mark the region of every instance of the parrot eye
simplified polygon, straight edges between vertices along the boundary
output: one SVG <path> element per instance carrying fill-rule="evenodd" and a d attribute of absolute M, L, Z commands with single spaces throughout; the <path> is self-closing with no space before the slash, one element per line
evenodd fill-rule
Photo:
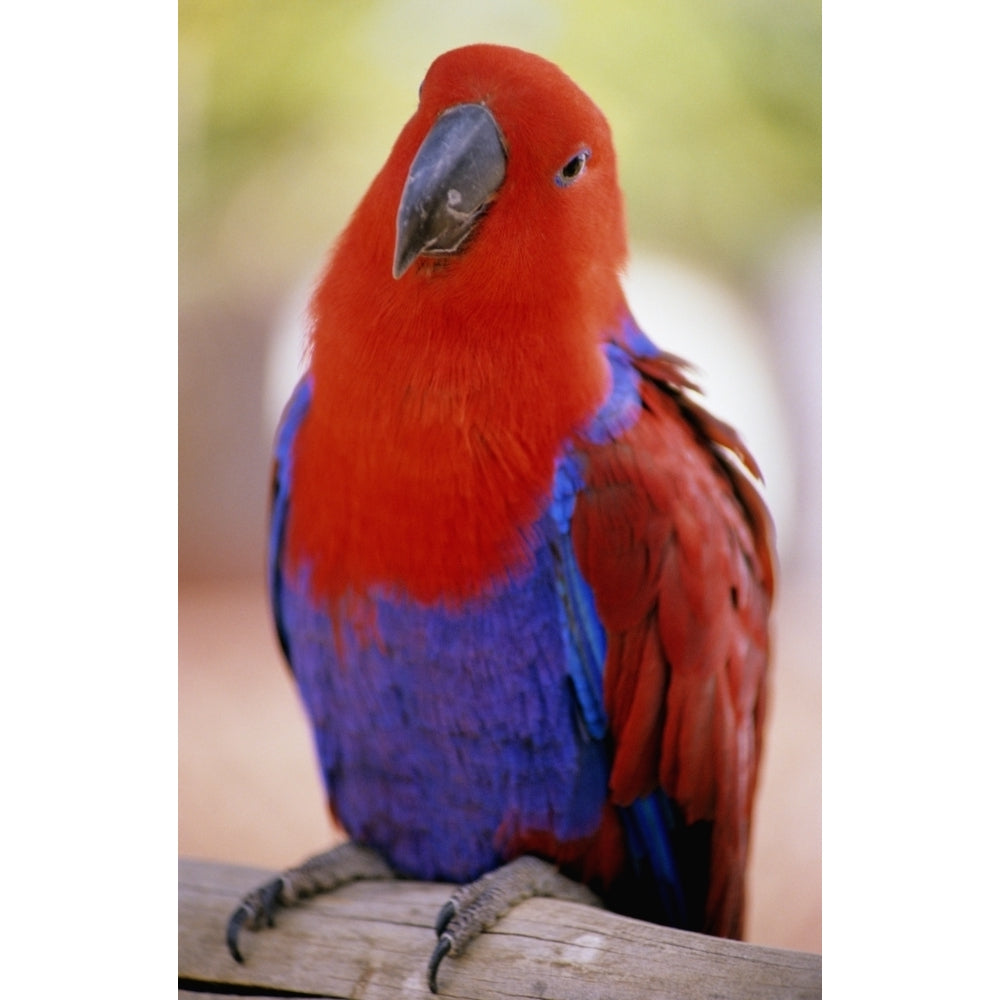
<path fill-rule="evenodd" d="M 571 158 L 560 170 L 557 174 L 555 180 L 560 187 L 565 187 L 570 185 L 584 173 L 587 162 L 592 152 L 588 149 L 583 149 Z"/>

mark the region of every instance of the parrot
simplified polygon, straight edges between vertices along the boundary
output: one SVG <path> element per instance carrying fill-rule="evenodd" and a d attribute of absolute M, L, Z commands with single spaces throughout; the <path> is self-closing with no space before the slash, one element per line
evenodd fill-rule
<path fill-rule="evenodd" d="M 760 469 L 736 432 L 705 409 L 688 363 L 659 349 L 637 325 L 622 290 L 627 257 L 625 214 L 609 122 L 595 104 L 555 63 L 507 45 L 473 44 L 437 56 L 420 85 L 417 107 L 330 253 L 312 296 L 305 370 L 282 415 L 274 448 L 267 577 L 277 636 L 308 716 L 331 818 L 350 838 L 250 892 L 231 915 L 225 938 L 240 962 L 239 933 L 273 923 L 276 911 L 358 879 L 414 878 L 458 885 L 438 916 L 427 976 L 435 993 L 439 968 L 523 899 L 540 895 L 599 905 L 640 919 L 723 937 L 741 937 L 751 816 L 762 745 L 776 564 L 773 523 L 762 496 Z"/>

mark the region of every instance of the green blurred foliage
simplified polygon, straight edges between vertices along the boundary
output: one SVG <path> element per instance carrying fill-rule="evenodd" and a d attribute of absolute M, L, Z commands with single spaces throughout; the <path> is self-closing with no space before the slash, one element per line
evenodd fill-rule
<path fill-rule="evenodd" d="M 583 18 L 567 44 L 586 53 L 579 72 L 594 57 L 591 91 L 603 94 L 600 101 L 615 130 L 622 182 L 628 201 L 631 233 L 637 242 L 670 247 L 726 269 L 745 269 L 799 215 L 818 211 L 820 196 L 820 5 L 809 0 L 684 0 L 645 6 L 646 25 L 638 13 L 618 27 L 629 29 L 627 41 L 602 46 L 602 32 L 611 26 Z M 642 4 L 622 4 L 615 11 L 641 8 Z"/>
<path fill-rule="evenodd" d="M 421 0 L 287 0 L 181 0 L 179 7 L 181 296 L 190 299 L 251 287 L 278 290 L 314 270 L 415 106 L 418 86 L 428 63 L 443 50 L 472 41 L 495 41 L 531 49 L 559 63 L 599 103 L 614 127 L 633 243 L 681 254 L 738 281 L 801 215 L 818 213 L 821 191 L 821 20 L 819 0 L 576 0 L 494 0 L 474 4 Z"/>

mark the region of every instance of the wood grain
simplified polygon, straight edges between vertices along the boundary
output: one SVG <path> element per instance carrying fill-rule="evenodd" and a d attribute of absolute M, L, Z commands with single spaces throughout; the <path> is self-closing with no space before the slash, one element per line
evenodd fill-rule
<path fill-rule="evenodd" d="M 452 888 L 443 884 L 404 882 L 354 884 L 278 914 L 275 926 L 259 933 L 245 932 L 241 940 L 245 964 L 234 963 L 224 944 L 225 923 L 243 894 L 275 874 L 266 871 L 182 858 L 179 867 L 179 981 L 185 998 L 226 987 L 230 995 L 271 993 L 368 1000 L 413 996 L 428 997 L 426 967 L 435 942 L 432 923 Z M 521 904 L 473 944 L 461 958 L 444 961 L 437 979 L 441 996 L 474 1000 L 509 1000 L 513 997 L 582 1000 L 659 996 L 703 1000 L 721 997 L 772 1000 L 821 996 L 821 956 L 768 948 L 665 928 L 582 905 L 535 898 Z"/>

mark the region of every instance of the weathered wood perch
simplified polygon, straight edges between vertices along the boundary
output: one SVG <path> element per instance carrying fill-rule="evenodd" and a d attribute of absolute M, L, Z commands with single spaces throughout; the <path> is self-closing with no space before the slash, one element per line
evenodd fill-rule
<path fill-rule="evenodd" d="M 227 918 L 243 894 L 274 874 L 268 871 L 182 859 L 179 868 L 179 994 L 188 1000 L 219 991 L 231 996 L 292 995 L 369 1000 L 410 996 L 431 997 L 426 986 L 426 967 L 435 942 L 433 922 L 451 887 L 440 884 L 401 882 L 355 884 L 278 914 L 275 928 L 241 938 L 246 961 L 240 966 L 229 955 L 223 941 Z M 638 921 L 586 906 L 534 898 L 518 906 L 456 960 L 445 959 L 437 979 L 441 996 L 474 1000 L 622 998 L 675 997 L 688 999 L 785 1000 L 821 997 L 821 956 L 774 949 L 684 932 Z"/>

